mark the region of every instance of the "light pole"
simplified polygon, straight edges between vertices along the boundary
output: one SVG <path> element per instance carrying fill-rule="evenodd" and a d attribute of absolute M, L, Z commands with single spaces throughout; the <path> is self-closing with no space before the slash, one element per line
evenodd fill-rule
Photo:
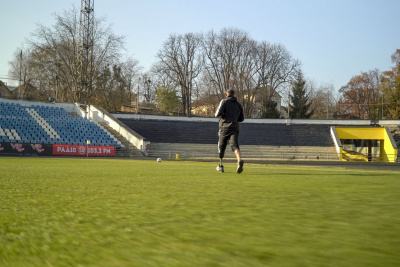
<path fill-rule="evenodd" d="M 290 91 L 291 83 L 289 83 L 288 96 L 288 119 L 290 119 Z"/>
<path fill-rule="evenodd" d="M 23 94 L 21 94 L 22 86 L 22 61 L 23 55 L 22 48 L 19 55 L 20 56 L 19 61 L 20 61 L 19 64 L 20 62 L 19 66 L 20 64 L 19 73 L 19 95 L 18 99 L 23 99 Z"/>
<path fill-rule="evenodd" d="M 139 86 L 141 78 L 139 76 L 138 80 L 137 93 L 137 101 L 136 106 L 137 110 L 137 114 L 139 114 Z"/>

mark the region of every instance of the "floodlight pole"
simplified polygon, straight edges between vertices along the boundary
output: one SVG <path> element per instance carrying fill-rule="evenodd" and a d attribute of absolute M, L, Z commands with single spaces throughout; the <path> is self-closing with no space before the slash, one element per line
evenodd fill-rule
<path fill-rule="evenodd" d="M 81 0 L 80 20 L 77 52 L 78 60 L 78 68 L 79 82 L 77 90 L 75 96 L 75 101 L 82 102 L 82 94 L 84 94 L 84 100 L 86 105 L 88 101 L 88 95 L 92 88 L 93 60 L 94 34 L 94 0 Z"/>
<path fill-rule="evenodd" d="M 18 99 L 24 98 L 20 96 L 24 96 L 21 94 L 22 86 L 22 63 L 23 55 L 22 48 L 19 55 L 19 68 L 20 66 L 19 71 L 19 92 L 18 92 L 19 94 Z"/>

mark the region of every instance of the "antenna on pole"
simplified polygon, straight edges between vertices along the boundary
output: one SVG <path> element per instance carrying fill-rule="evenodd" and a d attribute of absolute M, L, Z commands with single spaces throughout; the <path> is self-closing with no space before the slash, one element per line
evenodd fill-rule
<path fill-rule="evenodd" d="M 78 53 L 78 87 L 76 91 L 75 90 L 74 100 L 80 102 L 84 100 L 87 105 L 88 95 L 91 90 L 92 84 L 93 49 L 94 41 L 94 0 L 81 0 L 80 24 L 79 27 Z"/>

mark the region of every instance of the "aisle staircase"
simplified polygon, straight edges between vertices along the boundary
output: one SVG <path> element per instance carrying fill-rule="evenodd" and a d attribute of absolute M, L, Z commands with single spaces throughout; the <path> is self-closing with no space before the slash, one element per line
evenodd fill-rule
<path fill-rule="evenodd" d="M 115 137 L 122 143 L 121 147 L 117 148 L 116 149 L 115 156 L 118 157 L 143 157 L 143 155 L 140 150 L 130 143 L 120 134 L 115 130 L 103 122 L 104 123 L 98 123 L 101 125 L 111 133 Z"/>

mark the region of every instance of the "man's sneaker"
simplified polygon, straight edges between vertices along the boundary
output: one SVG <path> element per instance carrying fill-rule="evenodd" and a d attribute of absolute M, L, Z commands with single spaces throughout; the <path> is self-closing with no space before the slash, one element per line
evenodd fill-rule
<path fill-rule="evenodd" d="M 237 173 L 240 173 L 238 174 L 242 173 L 243 169 L 244 161 L 243 160 L 239 160 L 238 163 L 237 169 Z"/>
<path fill-rule="evenodd" d="M 217 166 L 216 170 L 220 172 L 224 172 L 224 168 L 222 164 L 221 164 Z"/>

